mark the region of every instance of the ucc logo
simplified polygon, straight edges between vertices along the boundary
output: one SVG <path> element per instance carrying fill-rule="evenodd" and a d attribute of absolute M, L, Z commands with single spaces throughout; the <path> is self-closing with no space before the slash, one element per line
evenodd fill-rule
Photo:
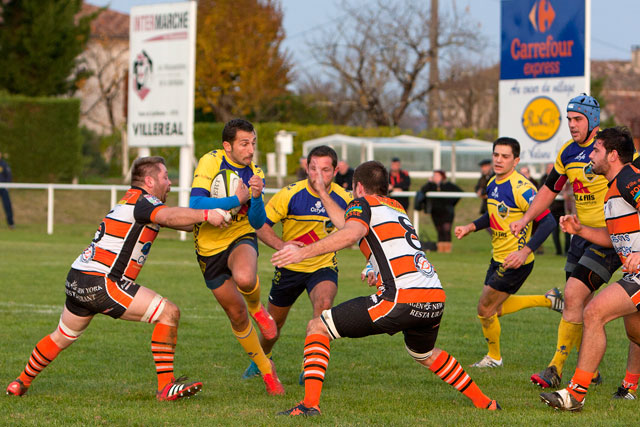
<path fill-rule="evenodd" d="M 554 20 L 556 15 L 554 9 L 553 9 L 549 0 L 540 0 L 535 2 L 529 14 L 529 19 L 535 30 L 541 33 L 548 31 Z"/>
<path fill-rule="evenodd" d="M 559 108 L 553 100 L 543 96 L 535 98 L 529 102 L 522 114 L 522 125 L 527 135 L 537 142 L 545 142 L 552 138 L 557 132 L 560 126 L 561 120 L 561 114 Z"/>

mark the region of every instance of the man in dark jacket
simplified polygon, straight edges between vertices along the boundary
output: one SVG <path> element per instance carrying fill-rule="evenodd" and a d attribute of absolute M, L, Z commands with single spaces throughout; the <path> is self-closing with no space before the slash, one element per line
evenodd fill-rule
<path fill-rule="evenodd" d="M 7 222 L 10 229 L 12 229 L 15 227 L 14 223 L 12 207 L 11 202 L 7 188 L 0 188 L 0 195 L 5 213 Z M 0 182 L 12 182 L 12 177 L 11 170 L 5 159 L 1 158 L 4 157 L 0 151 Z"/>
<path fill-rule="evenodd" d="M 410 187 L 411 181 L 409 174 L 407 171 L 401 169 L 401 160 L 397 157 L 392 158 L 389 176 L 390 183 L 389 184 L 389 193 L 400 191 L 408 191 Z M 403 206 L 406 212 L 409 204 L 409 198 L 404 196 L 400 197 L 392 197 Z"/>

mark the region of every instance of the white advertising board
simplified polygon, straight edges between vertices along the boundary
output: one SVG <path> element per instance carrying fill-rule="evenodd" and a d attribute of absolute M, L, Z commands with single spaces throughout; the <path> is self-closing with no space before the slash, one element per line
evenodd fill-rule
<path fill-rule="evenodd" d="M 197 4 L 194 0 L 189 2 L 169 3 L 132 7 L 130 17 L 130 52 L 128 94 L 128 142 L 130 147 L 192 146 L 194 99 L 196 19 Z"/>

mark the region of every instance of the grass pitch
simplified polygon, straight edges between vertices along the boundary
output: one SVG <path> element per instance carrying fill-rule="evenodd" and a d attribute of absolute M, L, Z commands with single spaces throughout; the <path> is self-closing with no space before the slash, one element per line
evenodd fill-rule
<path fill-rule="evenodd" d="M 268 397 L 259 378 L 244 381 L 239 378 L 249 361 L 230 331 L 226 316 L 204 284 L 194 257 L 192 243 L 177 241 L 175 232 L 163 229 L 138 280 L 178 304 L 182 312 L 175 366 L 176 375 L 187 375 L 204 383 L 203 391 L 193 398 L 175 402 L 156 402 L 155 395 L 156 378 L 150 347 L 151 326 L 97 316 L 83 336 L 57 358 L 34 382 L 26 397 L 0 397 L 0 425 L 299 425 L 305 423 L 316 425 L 549 425 L 571 423 L 586 425 L 627 425 L 637 417 L 638 402 L 610 400 L 625 372 L 627 343 L 621 320 L 608 325 L 609 346 L 601 367 L 605 383 L 590 390 L 582 413 L 557 413 L 539 401 L 540 390 L 528 382 L 531 374 L 545 368 L 554 351 L 559 314 L 543 308 L 529 309 L 501 318 L 504 367 L 488 371 L 467 367 L 487 353 L 475 309 L 490 256 L 488 235 L 484 232 L 472 234 L 462 242 L 455 242 L 453 254 L 428 254 L 429 260 L 435 265 L 448 296 L 437 345 L 455 356 L 487 395 L 498 400 L 504 411 L 492 413 L 475 409 L 466 398 L 407 356 L 401 335 L 335 340 L 321 402 L 322 417 L 305 420 L 276 417 L 275 412 L 289 408 L 303 398 L 303 388 L 297 384 L 306 324 L 312 314 L 308 298 L 303 295 L 293 308 L 283 333 L 274 350 L 274 358 L 287 395 L 280 397 Z M 40 224 L 20 226 L 14 232 L 0 227 L 0 321 L 4 327 L 0 330 L 0 384 L 4 387 L 20 373 L 37 341 L 56 327 L 64 299 L 64 282 L 69 266 L 94 235 L 95 224 L 56 225 L 55 235 L 47 236 Z M 554 255 L 549 241 L 546 255 L 537 256 L 535 269 L 519 294 L 537 294 L 564 283 L 563 258 Z M 345 250 L 339 254 L 340 282 L 337 303 L 359 295 L 369 295 L 372 291 L 358 279 L 364 261 L 358 250 Z M 261 244 L 258 264 L 265 302 L 271 281 L 270 249 Z M 563 383 L 569 381 L 577 360 L 573 351 L 565 368 Z"/>

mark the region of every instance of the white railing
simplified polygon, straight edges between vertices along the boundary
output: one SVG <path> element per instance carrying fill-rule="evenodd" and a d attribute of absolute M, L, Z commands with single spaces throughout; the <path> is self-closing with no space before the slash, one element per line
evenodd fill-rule
<path fill-rule="evenodd" d="M 110 185 L 64 184 L 12 183 L 0 182 L 0 188 L 17 189 L 42 189 L 47 190 L 47 234 L 53 234 L 54 226 L 54 190 L 83 190 L 110 191 L 110 207 L 114 206 L 117 202 L 117 191 L 126 191 L 131 187 L 127 185 Z M 428 192 L 426 196 L 434 198 L 445 198 L 449 197 L 464 198 L 478 198 L 477 193 L 465 192 Z M 417 192 L 411 191 L 404 191 L 391 193 L 392 196 L 399 196 L 414 197 Z M 419 211 L 414 210 L 413 217 L 413 224 L 417 232 L 419 232 Z M 276 194 L 280 189 L 272 188 L 264 188 L 266 194 Z M 171 191 L 176 193 L 184 189 L 181 187 L 172 187 Z M 190 191 L 190 187 L 183 190 Z"/>

